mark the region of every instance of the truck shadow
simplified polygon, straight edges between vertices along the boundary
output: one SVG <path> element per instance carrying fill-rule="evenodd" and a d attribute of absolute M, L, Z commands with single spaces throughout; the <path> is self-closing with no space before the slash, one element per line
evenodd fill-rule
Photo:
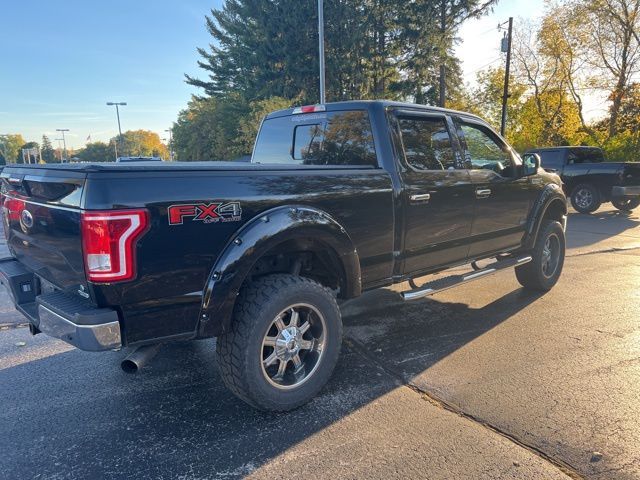
<path fill-rule="evenodd" d="M 569 248 L 577 248 L 591 245 L 640 227 L 640 215 L 636 211 L 629 213 L 616 211 L 606 211 L 596 212 L 592 214 L 569 213 L 568 219 L 567 240 Z M 640 242 L 640 231 L 637 235 Z"/>
<path fill-rule="evenodd" d="M 140 375 L 130 376 L 119 371 L 118 363 L 124 356 L 123 352 L 99 355 L 73 350 L 37 359 L 0 370 L 1 400 L 4 412 L 0 417 L 0 447 L 4 453 L 0 462 L 6 478 L 52 477 L 70 475 L 79 478 L 125 477 L 134 478 L 174 478 L 184 475 L 195 478 L 241 477 L 257 470 L 292 447 L 396 389 L 402 384 L 421 381 L 420 375 L 441 360 L 508 319 L 541 297 L 518 289 L 480 309 L 469 308 L 466 304 L 424 300 L 406 304 L 391 290 L 374 290 L 343 306 L 346 340 L 341 359 L 329 385 L 309 404 L 293 412 L 278 414 L 257 412 L 238 400 L 224 387 L 215 367 L 214 341 L 206 341 L 168 345 Z M 32 348 L 47 348 L 54 341 L 37 337 Z M 34 449 L 47 455 L 33 455 Z"/>

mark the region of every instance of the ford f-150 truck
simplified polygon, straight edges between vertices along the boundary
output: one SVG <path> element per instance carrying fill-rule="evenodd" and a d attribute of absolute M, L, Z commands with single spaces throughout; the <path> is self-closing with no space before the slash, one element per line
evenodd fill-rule
<path fill-rule="evenodd" d="M 401 294 L 407 302 L 512 267 L 525 289 L 550 290 L 560 277 L 564 260 L 567 205 L 559 177 L 540 168 L 538 155 L 520 157 L 483 120 L 465 113 L 403 103 L 370 101 L 326 104 L 274 112 L 263 119 L 251 162 L 168 162 L 7 166 L 1 174 L 4 229 L 11 257 L 0 261 L 0 278 L 35 334 L 42 332 L 89 351 L 137 347 L 122 367 L 134 370 L 165 342 L 216 337 L 217 359 L 224 383 L 240 398 L 258 409 L 283 411 L 297 407 L 312 398 L 329 379 L 341 349 L 342 326 L 338 300 L 355 298 L 365 291 L 405 281 L 412 286 Z M 466 264 L 470 271 L 417 285 L 416 278 Z"/>
<path fill-rule="evenodd" d="M 636 208 L 640 205 L 640 162 L 606 162 L 603 150 L 595 147 L 573 146 L 532 149 L 526 153 L 537 153 L 541 158 L 542 167 L 549 171 L 556 173 L 561 177 L 565 194 L 570 198 L 573 208 L 581 213 L 591 213 L 597 210 L 603 202 L 610 201 L 619 210 L 629 212 Z"/>

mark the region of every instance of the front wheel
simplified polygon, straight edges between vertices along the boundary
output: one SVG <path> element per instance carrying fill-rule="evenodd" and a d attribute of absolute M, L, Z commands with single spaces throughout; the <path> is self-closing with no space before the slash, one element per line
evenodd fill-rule
<path fill-rule="evenodd" d="M 557 221 L 548 221 L 542 224 L 532 252 L 532 261 L 515 269 L 517 279 L 522 286 L 528 289 L 540 291 L 549 291 L 557 282 L 561 274 L 564 262 L 566 245 L 564 232 L 561 224 Z"/>
<path fill-rule="evenodd" d="M 303 405 L 313 398 L 328 381 L 336 364 L 341 347 L 342 329 L 341 315 L 333 293 L 329 289 L 310 279 L 289 274 L 275 274 L 258 279 L 243 288 L 238 299 L 231 330 L 218 338 L 216 351 L 219 368 L 226 386 L 243 401 L 258 409 L 268 411 L 287 411 Z"/>
<path fill-rule="evenodd" d="M 612 203 L 614 207 L 621 211 L 630 212 L 634 209 L 640 206 L 640 198 L 613 198 Z"/>

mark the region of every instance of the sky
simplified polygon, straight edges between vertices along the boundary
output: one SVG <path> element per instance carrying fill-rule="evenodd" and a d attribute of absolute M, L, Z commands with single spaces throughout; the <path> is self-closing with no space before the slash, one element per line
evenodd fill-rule
<path fill-rule="evenodd" d="M 184 83 L 184 73 L 203 77 L 203 71 L 199 69 L 197 47 L 206 47 L 211 40 L 204 23 L 205 15 L 222 4 L 222 0 L 114 0 L 107 1 L 67 0 L 60 2 L 41 0 L 7 1 L 3 8 L 3 21 L 0 30 L 0 134 L 21 133 L 27 141 L 40 141 L 45 133 L 57 147 L 58 128 L 68 128 L 67 147 L 80 148 L 90 139 L 105 141 L 117 134 L 116 112 L 106 102 L 128 102 L 120 111 L 122 130 L 143 129 L 158 132 L 163 139 L 180 111 L 197 89 Z M 492 13 L 482 19 L 468 21 L 460 31 L 457 52 L 463 63 L 465 81 L 473 82 L 477 70 L 489 64 L 497 66 L 503 57 L 498 50 L 502 34 L 495 27 L 510 16 L 519 17 L 538 19 L 543 13 L 544 0 L 501 0 Z M 590 116 L 597 116 L 604 106 L 601 101 L 589 99 Z"/>

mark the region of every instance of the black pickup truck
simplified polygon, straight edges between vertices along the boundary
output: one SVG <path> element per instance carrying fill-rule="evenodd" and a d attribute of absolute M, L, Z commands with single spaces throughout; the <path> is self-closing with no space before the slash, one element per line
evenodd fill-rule
<path fill-rule="evenodd" d="M 413 288 L 401 293 L 405 300 L 416 299 L 512 267 L 525 288 L 548 290 L 558 281 L 564 261 L 567 205 L 559 177 L 540 168 L 537 154 L 520 158 L 489 126 L 477 117 L 458 112 L 401 103 L 374 101 L 339 103 L 285 110 L 269 114 L 262 124 L 251 162 L 24 165 L 8 165 L 1 174 L 3 222 L 11 257 L 0 261 L 0 277 L 18 308 L 29 320 L 32 334 L 41 332 L 91 351 L 137 347 L 122 366 L 131 370 L 141 366 L 163 342 L 217 337 L 217 359 L 225 383 L 239 397 L 260 410 L 289 410 L 307 402 L 328 382 L 341 348 L 342 326 L 338 300 L 357 297 L 364 291 L 408 281 Z M 449 276 L 418 286 L 414 279 L 468 263 L 469 273 Z"/>
<path fill-rule="evenodd" d="M 529 150 L 527 153 L 537 153 L 541 158 L 542 167 L 561 176 L 564 191 L 570 199 L 575 210 L 581 213 L 591 213 L 597 210 L 602 203 L 610 201 L 619 210 L 628 212 L 640 206 L 640 162 L 606 162 L 603 150 L 595 147 L 573 146 L 567 147 L 554 147 Z"/>

